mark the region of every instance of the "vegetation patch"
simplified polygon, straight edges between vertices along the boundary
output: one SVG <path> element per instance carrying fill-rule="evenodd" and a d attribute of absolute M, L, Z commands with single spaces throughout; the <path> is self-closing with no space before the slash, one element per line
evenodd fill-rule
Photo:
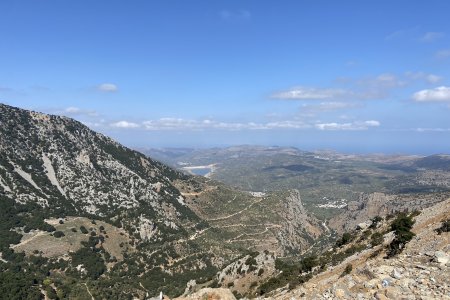
<path fill-rule="evenodd" d="M 389 258 L 397 255 L 402 252 L 405 246 L 415 235 L 411 230 L 415 222 L 414 223 L 413 217 L 414 213 L 409 215 L 405 213 L 400 213 L 397 217 L 391 224 L 391 230 L 394 231 L 395 237 L 388 247 L 387 257 Z"/>
<path fill-rule="evenodd" d="M 440 236 L 441 233 L 448 232 L 450 231 L 450 219 L 448 219 L 443 221 L 441 227 L 437 228 L 436 231 Z"/>

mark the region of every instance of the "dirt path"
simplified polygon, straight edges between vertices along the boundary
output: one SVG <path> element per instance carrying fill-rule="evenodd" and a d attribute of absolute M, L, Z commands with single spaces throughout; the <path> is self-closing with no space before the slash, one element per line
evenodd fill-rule
<path fill-rule="evenodd" d="M 263 231 L 255 233 L 245 233 L 241 234 L 234 238 L 227 240 L 226 242 L 230 243 L 232 242 L 241 241 L 256 240 L 254 239 L 246 239 L 238 240 L 242 237 L 247 236 L 252 236 L 261 235 L 266 233 L 270 230 L 268 229 L 276 228 L 280 228 L 283 226 L 274 224 L 269 226 L 268 227 L 267 225 Z"/>
<path fill-rule="evenodd" d="M 84 283 L 85 286 L 87 291 L 91 297 L 92 300 L 96 300 L 95 299 L 91 293 L 86 283 Z"/>
<path fill-rule="evenodd" d="M 20 243 L 12 246 L 10 247 L 14 249 L 15 248 L 20 247 L 39 237 L 49 233 L 45 231 L 39 231 L 38 233 L 32 236 L 31 236 L 25 240 L 20 242 Z"/>
<path fill-rule="evenodd" d="M 210 186 L 205 189 L 200 191 L 201 192 L 181 192 L 179 193 L 183 196 L 197 196 L 209 191 L 216 189 L 217 189 L 217 186 Z"/>
<path fill-rule="evenodd" d="M 210 221 L 219 221 L 228 219 L 242 213 L 250 208 L 254 205 L 258 203 L 263 202 L 261 201 L 265 199 L 263 198 L 260 199 L 254 202 L 248 206 L 241 210 L 235 213 L 231 214 L 227 216 L 217 218 L 207 219 L 205 220 Z"/>

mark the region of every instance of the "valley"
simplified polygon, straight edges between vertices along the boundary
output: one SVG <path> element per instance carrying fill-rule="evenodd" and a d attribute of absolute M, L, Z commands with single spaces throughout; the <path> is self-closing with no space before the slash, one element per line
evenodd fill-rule
<path fill-rule="evenodd" d="M 284 293 L 293 293 L 306 282 L 319 282 L 327 268 L 340 270 L 352 255 L 364 255 L 377 248 L 367 240 L 369 236 L 382 233 L 378 226 L 365 233 L 354 231 L 379 218 L 383 220 L 383 235 L 388 234 L 389 220 L 403 212 L 427 211 L 439 206 L 443 213 L 434 219 L 436 224 L 447 216 L 450 193 L 448 156 L 360 156 L 327 152 L 307 152 L 292 148 L 246 146 L 200 150 L 183 149 L 134 151 L 72 119 L 25 110 L 0 104 L 0 251 L 1 289 L 4 295 L 27 299 L 147 299 L 162 292 L 169 297 L 196 295 L 203 287 L 227 289 L 232 297 L 283 297 Z M 343 247 L 336 246 L 350 231 L 366 242 Z"/>

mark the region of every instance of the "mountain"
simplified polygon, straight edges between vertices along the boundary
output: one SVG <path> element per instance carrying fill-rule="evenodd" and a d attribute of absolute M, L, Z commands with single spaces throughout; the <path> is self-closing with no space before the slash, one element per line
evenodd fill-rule
<path fill-rule="evenodd" d="M 223 178 L 235 183 L 233 188 L 213 178 L 189 175 L 128 148 L 72 119 L 29 111 L 0 104 L 0 299 L 145 299 L 163 292 L 168 296 L 209 297 L 200 291 L 205 287 L 226 288 L 238 296 L 278 295 L 285 293 L 286 283 L 293 292 L 309 280 L 328 286 L 317 279 L 328 268 L 341 270 L 343 261 L 368 249 L 368 237 L 388 231 L 390 217 L 402 211 L 425 210 L 440 204 L 440 212 L 448 212 L 449 191 L 448 172 L 435 166 L 435 157 L 430 165 L 424 167 L 422 157 L 391 157 L 384 163 L 380 156 L 356 157 L 327 152 L 312 153 L 290 148 L 248 146 L 205 150 L 173 149 L 158 154 L 173 157 L 181 163 L 189 154 L 195 159 L 187 165 L 214 164 L 216 175 L 225 170 Z M 361 230 L 374 220 L 383 219 L 379 229 Z M 225 297 L 232 297 L 229 291 L 219 290 Z M 424 214 L 437 222 L 434 215 Z M 342 195 L 354 195 L 344 200 Z M 439 161 L 447 159 L 441 155 Z"/>
<path fill-rule="evenodd" d="M 49 297 L 58 294 L 60 299 L 113 298 L 123 299 L 157 294 L 161 290 L 172 296 L 182 294 L 189 281 L 195 279 L 197 283 L 212 282 L 219 271 L 250 253 L 268 251 L 277 256 L 304 253 L 326 229 L 319 221 L 305 210 L 298 191 L 286 191 L 262 194 L 239 191 L 219 182 L 179 172 L 138 152 L 131 150 L 69 118 L 38 113 L 0 104 L 0 240 L 1 290 L 10 295 L 20 284 L 23 295 L 17 297 L 39 299 L 44 293 Z"/>

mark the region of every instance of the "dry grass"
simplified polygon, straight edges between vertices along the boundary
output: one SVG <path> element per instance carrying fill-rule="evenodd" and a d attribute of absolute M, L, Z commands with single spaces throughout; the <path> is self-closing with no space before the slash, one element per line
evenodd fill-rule
<path fill-rule="evenodd" d="M 86 234 L 81 233 L 80 226 L 85 226 L 89 231 L 95 231 L 97 235 L 102 234 L 105 238 L 103 246 L 107 252 L 116 257 L 119 261 L 123 259 L 123 253 L 126 251 L 131 252 L 135 250 L 129 244 L 129 238 L 127 233 L 123 230 L 101 221 L 95 221 L 96 224 L 92 224 L 91 220 L 83 217 L 67 217 L 63 224 L 59 224 L 59 219 L 50 219 L 45 221 L 54 226 L 57 231 L 62 231 L 65 236 L 58 238 L 53 237 L 50 233 L 41 231 L 33 231 L 24 235 L 20 244 L 14 246 L 15 251 L 19 252 L 23 251 L 26 255 L 30 255 L 37 250 L 45 257 L 64 257 L 70 252 L 76 251 L 82 247 L 81 242 L 89 240 L 90 233 Z M 100 226 L 103 226 L 106 234 L 100 233 Z M 119 247 L 122 242 L 124 247 Z M 76 232 L 71 231 L 75 228 Z"/>

